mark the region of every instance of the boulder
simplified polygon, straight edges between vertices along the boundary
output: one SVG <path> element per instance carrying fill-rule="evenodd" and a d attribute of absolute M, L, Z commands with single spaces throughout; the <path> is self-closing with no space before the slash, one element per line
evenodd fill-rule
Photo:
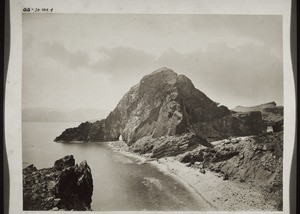
<path fill-rule="evenodd" d="M 207 172 L 203 169 L 198 170 L 201 172 L 199 173 L 205 174 Z"/>
<path fill-rule="evenodd" d="M 201 162 L 203 162 L 204 155 L 202 150 L 206 147 L 202 147 L 200 146 L 195 149 L 191 151 L 186 152 L 183 154 L 179 156 L 178 160 L 183 163 L 190 163 L 200 165 Z"/>
<path fill-rule="evenodd" d="M 29 166 L 23 169 L 23 210 L 57 210 L 61 209 L 66 210 L 91 210 L 91 205 L 93 190 L 93 182 L 91 170 L 86 161 L 81 162 L 79 165 L 75 165 L 75 161 L 72 155 L 56 160 L 53 167 L 38 170 L 32 165 Z"/>
<path fill-rule="evenodd" d="M 54 166 L 56 169 L 60 170 L 67 167 L 71 167 L 75 165 L 75 160 L 73 156 L 74 155 L 69 155 L 71 156 L 66 156 L 60 159 L 55 161 Z"/>

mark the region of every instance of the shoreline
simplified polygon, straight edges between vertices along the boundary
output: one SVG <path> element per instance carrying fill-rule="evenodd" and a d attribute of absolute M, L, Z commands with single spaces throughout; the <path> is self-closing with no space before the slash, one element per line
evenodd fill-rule
<path fill-rule="evenodd" d="M 278 211 L 275 207 L 275 202 L 265 200 L 263 193 L 249 183 L 241 183 L 236 181 L 224 180 L 216 173 L 206 170 L 204 174 L 197 169 L 192 167 L 188 167 L 184 164 L 175 159 L 175 157 L 168 157 L 157 159 L 150 158 L 146 155 L 140 155 L 129 150 L 128 145 L 121 141 L 116 141 L 112 142 L 104 142 L 112 151 L 117 152 L 125 156 L 134 158 L 140 161 L 138 164 L 146 164 L 148 163 L 154 166 L 160 171 L 170 176 L 179 182 L 183 184 L 200 203 L 203 204 L 204 210 L 211 211 L 216 211 L 220 210 L 225 211 Z"/>

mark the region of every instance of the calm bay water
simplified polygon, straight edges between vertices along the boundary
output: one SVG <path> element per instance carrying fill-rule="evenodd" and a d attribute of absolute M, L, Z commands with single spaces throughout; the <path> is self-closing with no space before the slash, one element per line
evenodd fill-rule
<path fill-rule="evenodd" d="M 80 123 L 58 123 L 25 122 L 22 124 L 23 152 L 23 166 L 33 163 L 38 169 L 52 166 L 56 160 L 67 155 L 73 155 L 77 164 L 86 159 L 92 171 L 94 185 L 94 189 L 92 206 L 92 210 L 115 211 L 144 210 L 160 210 L 164 211 L 171 210 L 201 210 L 201 206 L 187 189 L 182 185 L 169 176 L 164 174 L 152 165 L 148 164 L 139 165 L 137 160 L 112 151 L 104 143 L 72 144 L 66 144 L 53 142 L 54 138 L 60 134 L 65 128 L 78 126 Z"/>

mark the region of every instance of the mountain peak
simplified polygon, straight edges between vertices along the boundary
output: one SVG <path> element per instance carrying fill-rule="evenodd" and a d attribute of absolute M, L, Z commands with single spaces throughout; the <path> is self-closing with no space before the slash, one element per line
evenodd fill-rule
<path fill-rule="evenodd" d="M 152 72 L 152 73 L 149 75 L 158 73 L 163 72 L 171 72 L 175 73 L 173 70 L 166 67 L 162 67 Z"/>
<path fill-rule="evenodd" d="M 158 69 L 147 75 L 142 78 L 141 83 L 143 83 L 146 81 L 150 81 L 151 83 L 164 82 L 172 85 L 173 84 L 177 82 L 178 74 L 173 71 L 173 70 L 166 67 L 161 67 L 163 68 Z"/>
<path fill-rule="evenodd" d="M 198 122 L 202 122 L 212 120 L 230 114 L 230 111 L 225 107 L 219 107 L 201 91 L 195 88 L 191 80 L 183 75 L 179 75 L 169 68 L 164 67 L 154 71 L 148 75 L 143 77 L 139 84 L 129 90 L 120 101 L 115 109 L 109 115 L 106 119 L 101 122 L 93 124 L 85 124 L 81 127 L 67 131 L 55 140 L 66 140 L 101 141 L 111 141 L 119 139 L 119 136 L 122 135 L 122 139 L 129 144 L 132 144 L 142 137 L 147 136 L 157 137 L 166 136 L 172 136 L 188 132 L 188 127 Z M 81 129 L 85 130 L 83 133 Z"/>

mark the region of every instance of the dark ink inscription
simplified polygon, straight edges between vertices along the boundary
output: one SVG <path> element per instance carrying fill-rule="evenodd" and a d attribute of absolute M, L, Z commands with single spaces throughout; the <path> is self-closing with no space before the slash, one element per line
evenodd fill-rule
<path fill-rule="evenodd" d="M 28 13 L 50 13 L 54 12 L 54 9 L 52 8 L 36 8 L 24 7 L 23 10 L 23 12 Z"/>

